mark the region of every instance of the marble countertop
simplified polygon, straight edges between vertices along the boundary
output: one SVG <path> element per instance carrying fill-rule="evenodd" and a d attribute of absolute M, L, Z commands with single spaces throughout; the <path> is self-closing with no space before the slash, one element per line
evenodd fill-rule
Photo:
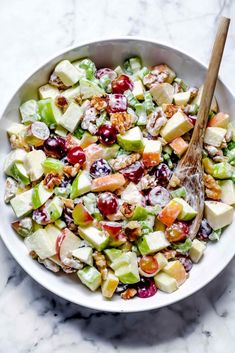
<path fill-rule="evenodd" d="M 32 280 L 18 265 L 0 240 L 0 353 L 45 353 L 52 352 L 61 353 L 128 352 L 136 351 L 141 352 L 208 353 L 234 352 L 235 338 L 235 258 L 229 265 L 213 282 L 191 297 L 181 302 L 157 311 L 135 314 L 115 314 L 91 311 L 67 302 L 50 293 Z M 221 71 L 221 75 L 225 83 L 235 92 L 234 70 L 235 66 L 235 1 L 230 0 L 111 0 L 11 0 L 0 0 L 0 50 L 1 54 L 0 81 L 1 106 L 3 107 L 19 83 L 40 63 L 57 51 L 79 42 L 99 37 L 121 35 L 137 35 L 155 38 L 183 49 L 206 63 L 208 59 L 216 27 L 216 23 L 220 14 L 228 14 L 234 21 L 231 26 Z"/>

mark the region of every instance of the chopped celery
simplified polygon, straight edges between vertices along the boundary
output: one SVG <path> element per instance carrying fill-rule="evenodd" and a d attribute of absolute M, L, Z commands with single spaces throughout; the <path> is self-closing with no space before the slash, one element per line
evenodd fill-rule
<path fill-rule="evenodd" d="M 191 115 L 196 115 L 198 112 L 198 108 L 199 108 L 197 104 L 190 104 L 187 106 L 188 110 L 187 112 Z"/>
<path fill-rule="evenodd" d="M 133 73 L 135 73 L 140 70 L 142 66 L 141 59 L 138 57 L 134 57 L 129 59 L 129 64 L 131 69 Z"/>
<path fill-rule="evenodd" d="M 153 111 L 154 110 L 154 106 L 152 98 L 152 94 L 151 96 L 150 92 L 145 92 L 144 97 L 145 98 L 144 102 L 147 113 L 149 113 Z"/>
<path fill-rule="evenodd" d="M 117 76 L 119 76 L 123 74 L 123 70 L 122 70 L 121 66 L 117 66 L 114 70 L 116 72 Z"/>
<path fill-rule="evenodd" d="M 172 149 L 169 145 L 165 145 L 164 147 L 163 145 L 163 151 L 169 155 L 171 155 L 173 150 Z"/>
<path fill-rule="evenodd" d="M 183 254 L 187 253 L 190 249 L 192 245 L 192 243 L 191 239 L 187 238 L 183 243 L 179 243 L 173 244 L 171 245 L 173 249 L 178 251 L 179 252 Z"/>
<path fill-rule="evenodd" d="M 75 131 L 74 130 L 73 135 L 79 139 L 81 139 L 84 133 L 85 133 L 85 129 L 84 131 L 81 127 L 77 127 Z"/>
<path fill-rule="evenodd" d="M 129 106 L 132 106 L 130 107 L 135 108 L 136 104 L 139 104 L 138 100 L 135 98 L 131 90 L 126 90 L 128 91 L 125 91 L 124 95 L 125 95 L 128 101 Z"/>
<path fill-rule="evenodd" d="M 110 88 L 111 80 L 109 76 L 107 75 L 103 75 L 100 79 L 101 86 L 106 90 L 111 92 Z"/>
<path fill-rule="evenodd" d="M 177 77 L 173 80 L 177 83 L 178 83 L 183 90 L 183 91 L 187 91 L 187 86 L 184 81 L 180 78 Z"/>
<path fill-rule="evenodd" d="M 100 125 L 105 124 L 107 117 L 107 112 L 105 111 L 104 110 L 96 120 L 96 126 L 99 127 Z"/>
<path fill-rule="evenodd" d="M 135 105 L 135 110 L 138 117 L 137 125 L 146 125 L 147 123 L 147 117 L 146 110 L 144 104 L 140 103 L 139 103 Z"/>
<path fill-rule="evenodd" d="M 150 72 L 148 68 L 147 67 L 143 67 L 142 69 L 135 73 L 135 77 L 139 78 L 139 79 L 143 80 L 144 76 L 145 76 Z"/>
<path fill-rule="evenodd" d="M 233 167 L 227 162 L 223 162 L 215 164 L 214 163 L 213 170 L 213 177 L 215 177 L 217 179 L 227 179 L 231 177 L 232 177 L 233 171 Z"/>
<path fill-rule="evenodd" d="M 126 59 L 123 65 L 123 69 L 124 67 L 125 72 L 131 75 L 133 74 L 132 69 L 130 65 L 130 62 L 128 58 L 127 61 Z"/>
<path fill-rule="evenodd" d="M 56 187 L 54 190 L 55 195 L 58 196 L 64 197 L 68 197 L 71 192 L 71 184 L 67 184 L 67 186 L 65 187 Z"/>
<path fill-rule="evenodd" d="M 84 59 L 79 63 L 79 67 L 85 70 L 86 72 L 86 77 L 89 81 L 90 80 L 94 79 L 95 75 L 96 69 L 94 62 L 93 62 L 89 59 Z"/>
<path fill-rule="evenodd" d="M 218 241 L 220 238 L 222 233 L 222 229 L 217 229 L 219 230 L 215 230 L 209 235 L 209 239 L 212 241 Z"/>
<path fill-rule="evenodd" d="M 170 192 L 170 193 L 173 199 L 174 198 L 183 198 L 185 199 L 187 195 L 185 187 L 181 187 L 177 189 Z"/>

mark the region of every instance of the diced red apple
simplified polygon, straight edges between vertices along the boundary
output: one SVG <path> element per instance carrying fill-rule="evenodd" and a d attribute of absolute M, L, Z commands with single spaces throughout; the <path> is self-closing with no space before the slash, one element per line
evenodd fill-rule
<path fill-rule="evenodd" d="M 115 173 L 117 174 L 112 174 L 94 179 L 92 182 L 91 189 L 91 191 L 95 192 L 108 191 L 114 191 L 116 190 L 125 184 L 125 179 L 123 175 L 119 173 Z"/>
<path fill-rule="evenodd" d="M 211 118 L 210 118 L 208 123 L 208 127 L 217 127 L 224 128 L 226 129 L 228 125 L 229 121 L 229 116 L 228 114 L 223 112 L 219 112 Z"/>
<path fill-rule="evenodd" d="M 181 137 L 177 137 L 179 138 L 174 139 L 170 144 L 171 147 L 178 156 L 180 157 L 184 154 L 188 147 L 188 143 Z"/>
<path fill-rule="evenodd" d="M 152 167 L 157 165 L 160 163 L 162 146 L 161 147 L 161 142 L 157 140 L 146 140 L 144 149 L 143 154 L 143 161 L 146 167 Z"/>
<path fill-rule="evenodd" d="M 58 237 L 57 239 L 56 246 L 57 255 L 59 259 L 59 260 L 63 261 L 63 259 L 67 257 L 69 253 L 78 248 L 79 248 L 81 242 L 80 238 L 73 233 L 67 228 L 65 228 Z"/>
<path fill-rule="evenodd" d="M 73 219 L 75 224 L 82 226 L 85 226 L 90 224 L 93 220 L 93 218 L 89 213 L 85 207 L 82 203 L 78 203 L 73 210 L 72 215 Z"/>
<path fill-rule="evenodd" d="M 179 215 L 182 210 L 182 205 L 173 200 L 171 200 L 163 209 L 158 215 L 158 220 L 164 224 L 169 227 L 173 224 Z"/>
<path fill-rule="evenodd" d="M 101 226 L 104 230 L 108 232 L 108 233 L 112 238 L 116 238 L 120 233 L 122 230 L 122 225 L 121 227 L 120 223 L 116 222 L 103 222 L 102 221 Z"/>
<path fill-rule="evenodd" d="M 94 143 L 88 146 L 88 147 L 84 149 L 86 156 L 86 164 L 85 166 L 86 170 L 90 170 L 90 166 L 92 165 L 94 161 L 103 157 L 103 149 L 101 146 Z"/>

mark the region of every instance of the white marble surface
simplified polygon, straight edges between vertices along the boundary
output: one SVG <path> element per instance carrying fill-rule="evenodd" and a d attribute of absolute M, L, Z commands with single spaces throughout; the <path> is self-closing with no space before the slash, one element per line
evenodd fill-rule
<path fill-rule="evenodd" d="M 47 353 L 53 351 L 57 353 L 94 352 L 140 352 L 209 353 L 234 352 L 235 336 L 235 258 L 219 277 L 204 289 L 191 297 L 179 303 L 155 312 L 136 314 L 107 314 L 84 309 L 60 299 L 47 291 L 37 284 L 19 267 L 0 240 L 0 352 L 16 353 Z M 229 15 L 233 20 L 220 74 L 227 85 L 235 92 L 234 72 L 235 68 L 235 1 L 217 0 L 85 0 L 0 0 L 0 49 L 1 55 L 0 78 L 1 109 L 18 84 L 40 63 L 55 52 L 80 41 L 106 36 L 125 35 L 138 35 L 155 38 L 179 47 L 207 63 L 218 17 L 221 13 Z M 219 261 L 219 257 L 214 260 Z"/>

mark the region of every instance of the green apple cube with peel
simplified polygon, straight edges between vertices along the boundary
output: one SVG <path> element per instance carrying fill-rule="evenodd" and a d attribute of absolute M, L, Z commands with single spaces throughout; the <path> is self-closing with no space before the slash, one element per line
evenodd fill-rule
<path fill-rule="evenodd" d="M 140 100 L 144 100 L 144 96 L 145 90 L 144 92 L 144 87 L 141 80 L 138 80 L 134 81 L 134 86 L 132 92 L 133 96 Z"/>
<path fill-rule="evenodd" d="M 89 172 L 85 170 L 81 170 L 77 175 L 72 184 L 72 188 L 70 196 L 73 199 L 86 193 L 90 192 L 91 188 L 91 178 Z"/>
<path fill-rule="evenodd" d="M 44 229 L 39 229 L 30 236 L 26 237 L 25 240 L 24 239 L 27 248 L 32 251 L 35 251 L 36 253 L 42 260 L 50 257 L 55 255 L 56 254 L 55 249 L 55 247 L 51 240 L 51 239 L 48 235 L 47 231 Z"/>
<path fill-rule="evenodd" d="M 142 255 L 146 255 L 154 253 L 163 249 L 169 246 L 170 244 L 166 238 L 164 232 L 160 231 L 156 231 L 148 234 L 145 234 L 138 242 L 138 248 L 140 252 Z"/>
<path fill-rule="evenodd" d="M 66 100 L 70 102 L 74 100 L 74 98 L 78 97 L 79 95 L 80 97 L 80 89 L 79 85 L 72 87 L 65 90 L 60 93 L 60 96 L 66 98 Z"/>
<path fill-rule="evenodd" d="M 136 206 L 134 210 L 133 214 L 130 218 L 130 220 L 145 220 L 148 216 L 148 211 L 143 206 L 137 205 Z"/>
<path fill-rule="evenodd" d="M 216 201 L 205 201 L 205 217 L 212 228 L 213 230 L 217 230 L 226 226 L 232 223 L 233 219 L 233 207 L 224 203 Z"/>
<path fill-rule="evenodd" d="M 109 241 L 109 237 L 106 234 L 95 227 L 93 226 L 89 226 L 85 227 L 80 227 L 78 228 L 79 234 L 82 238 L 86 240 L 89 244 L 97 250 L 102 250 L 106 247 L 107 247 Z"/>
<path fill-rule="evenodd" d="M 89 266 L 87 266 L 77 272 L 77 274 L 82 283 L 86 285 L 91 291 L 95 291 L 101 284 L 101 274 L 95 267 Z"/>
<path fill-rule="evenodd" d="M 56 196 L 46 205 L 46 212 L 47 212 L 49 217 L 51 221 L 55 221 L 61 217 L 63 211 L 63 207 L 64 205 L 60 197 Z"/>
<path fill-rule="evenodd" d="M 117 144 L 113 144 L 112 146 L 102 146 L 102 158 L 106 159 L 107 160 L 111 159 L 116 157 L 120 148 L 121 147 Z"/>
<path fill-rule="evenodd" d="M 64 60 L 57 64 L 54 71 L 54 72 L 56 75 L 62 82 L 66 87 L 72 86 L 78 82 L 80 78 L 80 74 L 74 65 L 68 60 Z"/>
<path fill-rule="evenodd" d="M 60 175 L 64 174 L 63 173 L 64 162 L 63 164 L 63 162 L 59 160 L 54 158 L 48 157 L 42 163 L 43 170 L 45 174 L 50 173 L 56 173 Z"/>
<path fill-rule="evenodd" d="M 173 100 L 174 91 L 174 87 L 171 84 L 167 83 L 155 83 L 157 84 L 153 84 L 150 90 L 151 96 L 152 94 L 153 100 L 158 104 L 156 105 L 160 106 L 163 104 L 171 104 Z"/>
<path fill-rule="evenodd" d="M 123 253 L 120 249 L 112 248 L 108 249 L 105 249 L 104 252 L 108 259 L 108 260 L 112 262 L 122 255 Z"/>
<path fill-rule="evenodd" d="M 191 95 L 190 91 L 185 91 L 187 92 L 182 92 L 174 94 L 173 99 L 174 103 L 177 105 L 182 106 L 180 105 L 186 106 L 188 103 L 191 97 Z"/>
<path fill-rule="evenodd" d="M 161 129 L 160 133 L 164 140 L 168 142 L 170 142 L 176 138 L 181 136 L 183 135 L 193 128 L 193 125 L 188 118 L 187 115 L 182 112 L 179 111 L 173 115 L 167 122 L 165 126 Z"/>
<path fill-rule="evenodd" d="M 11 176 L 16 180 L 25 185 L 31 184 L 30 183 L 30 181 L 29 176 L 26 169 L 22 163 L 21 162 L 17 162 L 15 163 L 14 163 L 11 169 Z"/>
<path fill-rule="evenodd" d="M 43 174 L 43 169 L 42 164 L 46 158 L 46 157 L 45 153 L 41 150 L 33 150 L 28 153 L 27 154 L 25 158 L 24 165 L 29 175 L 31 181 L 35 181 L 41 178 Z"/>
<path fill-rule="evenodd" d="M 143 136 L 141 131 L 139 127 L 137 126 L 135 127 L 130 129 L 124 134 L 123 135 L 119 134 L 117 136 L 117 140 L 119 144 L 124 150 L 128 151 L 139 152 L 143 150 L 144 149 Z"/>
<path fill-rule="evenodd" d="M 126 188 L 123 191 L 121 195 L 121 198 L 123 202 L 127 202 L 131 204 L 141 204 L 143 199 L 143 197 L 141 193 L 139 191 L 136 185 L 132 182 L 130 182 Z"/>
<path fill-rule="evenodd" d="M 55 98 L 60 95 L 60 92 L 58 88 L 49 84 L 45 84 L 39 88 L 39 95 L 40 99 L 53 98 Z"/>
<path fill-rule="evenodd" d="M 128 258 L 129 262 L 128 264 L 121 266 L 115 271 L 115 275 L 119 278 L 120 281 L 125 284 L 133 284 L 139 282 L 140 279 L 139 274 L 138 266 L 137 257 L 136 253 L 132 252 L 127 252 L 126 254 Z"/>
<path fill-rule="evenodd" d="M 45 187 L 43 183 L 44 182 L 41 182 L 35 186 L 32 190 L 33 190 L 32 199 L 33 208 L 36 209 L 40 207 L 52 196 L 53 192 L 53 190 L 50 190 Z"/>
<path fill-rule="evenodd" d="M 77 249 L 76 249 L 72 251 L 72 256 L 78 259 L 82 262 L 90 266 L 94 265 L 93 264 L 93 260 L 92 256 L 93 250 L 91 247 L 82 247 Z"/>
<path fill-rule="evenodd" d="M 173 200 L 178 203 L 182 206 L 182 210 L 177 218 L 179 220 L 185 221 L 189 221 L 193 219 L 197 215 L 197 211 L 194 210 L 184 199 L 180 198 L 174 198 Z"/>
<path fill-rule="evenodd" d="M 68 130 L 61 126 L 62 125 L 57 125 L 55 131 L 56 134 L 62 137 L 66 137 L 68 133 Z"/>
<path fill-rule="evenodd" d="M 227 130 L 219 127 L 207 127 L 205 133 L 204 139 L 204 143 L 215 147 L 220 147 L 225 137 Z"/>
<path fill-rule="evenodd" d="M 113 261 L 110 266 L 113 270 L 116 270 L 122 266 L 128 265 L 130 261 L 129 254 L 130 253 L 123 253 L 115 259 Z"/>
<path fill-rule="evenodd" d="M 32 199 L 33 189 L 31 189 L 19 194 L 18 194 L 13 198 L 10 201 L 10 203 L 17 217 L 19 218 L 28 214 L 33 210 Z"/>
<path fill-rule="evenodd" d="M 231 177 L 233 173 L 234 168 L 227 162 L 220 162 L 222 163 L 217 163 L 213 165 L 213 177 L 217 179 L 226 179 L 231 178 Z"/>
<path fill-rule="evenodd" d="M 31 99 L 23 103 L 20 107 L 20 113 L 22 118 L 22 122 L 33 122 L 39 119 L 38 108 L 38 102 L 35 100 Z"/>
<path fill-rule="evenodd" d="M 224 181 L 219 181 L 219 184 L 221 188 L 222 193 L 221 194 L 221 201 L 226 204 L 230 205 L 234 205 L 235 203 L 235 186 L 232 180 L 222 180 Z"/>
<path fill-rule="evenodd" d="M 59 122 L 61 126 L 62 126 L 66 129 L 72 133 L 74 132 L 79 123 L 81 119 L 83 114 L 81 109 L 79 105 L 73 102 L 71 102 L 65 112 L 61 117 Z"/>
<path fill-rule="evenodd" d="M 13 135 L 20 136 L 24 136 L 25 132 L 26 132 L 27 128 L 24 124 L 16 123 L 11 124 L 7 129 L 7 132 L 10 138 Z"/>
<path fill-rule="evenodd" d="M 194 263 L 198 263 L 201 258 L 202 257 L 204 252 L 206 248 L 206 246 L 204 242 L 197 240 L 199 239 L 195 239 L 192 241 L 192 245 L 189 252 L 189 256 Z"/>
<path fill-rule="evenodd" d="M 101 97 L 101 96 L 105 95 L 105 91 L 94 82 L 89 80 L 85 78 L 81 78 L 80 81 L 80 92 L 82 96 L 83 99 L 92 98 L 93 96 L 97 96 Z"/>
<path fill-rule="evenodd" d="M 38 110 L 41 117 L 41 120 L 50 127 L 51 126 L 53 127 L 59 123 L 59 120 L 62 114 L 60 110 L 56 105 L 53 99 L 51 98 L 47 98 L 38 101 Z"/>
<path fill-rule="evenodd" d="M 176 279 L 163 272 L 159 272 L 158 274 L 154 276 L 154 280 L 157 288 L 164 292 L 169 293 L 171 293 L 177 290 L 178 289 L 178 285 Z"/>
<path fill-rule="evenodd" d="M 4 170 L 5 174 L 11 176 L 11 172 L 13 165 L 17 162 L 25 163 L 24 162 L 25 158 L 27 154 L 27 152 L 23 149 L 16 149 L 12 151 L 7 155 L 7 156 L 5 160 L 4 166 Z"/>

